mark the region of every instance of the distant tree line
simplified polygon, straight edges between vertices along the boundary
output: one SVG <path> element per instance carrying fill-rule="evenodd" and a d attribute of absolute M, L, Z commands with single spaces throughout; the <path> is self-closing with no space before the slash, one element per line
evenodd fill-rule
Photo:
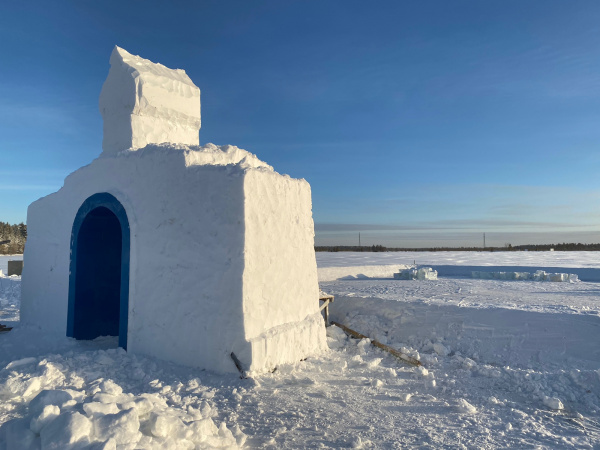
<path fill-rule="evenodd" d="M 315 246 L 315 251 L 320 252 L 387 252 L 404 251 L 421 252 L 468 251 L 486 252 L 503 251 L 549 251 L 553 249 L 556 251 L 600 251 L 600 243 L 591 244 L 571 243 L 563 243 L 561 244 L 518 245 L 505 244 L 505 247 L 442 247 L 420 248 L 388 248 L 380 245 L 366 246 Z"/>
<path fill-rule="evenodd" d="M 0 254 L 23 254 L 25 244 L 27 237 L 27 226 L 23 223 L 12 225 L 8 223 L 0 222 L 0 242 L 9 240 L 9 244 L 0 245 Z"/>
<path fill-rule="evenodd" d="M 383 246 L 379 245 L 375 245 L 371 246 L 315 246 L 315 251 L 336 252 L 342 251 L 361 252 L 379 252 L 394 251 L 394 249 L 389 249 Z"/>

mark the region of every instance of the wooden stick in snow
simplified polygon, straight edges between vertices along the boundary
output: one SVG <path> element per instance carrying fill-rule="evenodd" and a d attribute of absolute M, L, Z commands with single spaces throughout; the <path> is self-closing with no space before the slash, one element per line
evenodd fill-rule
<path fill-rule="evenodd" d="M 242 366 L 242 364 L 241 362 L 234 353 L 235 352 L 231 352 L 230 356 L 234 362 L 236 367 L 242 376 L 240 378 L 244 379 L 247 378 L 246 374 Z"/>
<path fill-rule="evenodd" d="M 421 362 L 414 358 L 377 341 L 372 339 L 345 326 L 334 321 L 330 323 L 340 328 L 349 335 L 355 338 L 360 339 L 370 339 L 371 344 L 375 346 L 390 353 L 394 356 L 406 363 L 416 366 L 421 366 Z"/>

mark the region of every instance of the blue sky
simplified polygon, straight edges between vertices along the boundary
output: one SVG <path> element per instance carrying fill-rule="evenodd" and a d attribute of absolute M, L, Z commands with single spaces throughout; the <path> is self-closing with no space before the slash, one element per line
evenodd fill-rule
<path fill-rule="evenodd" d="M 307 179 L 312 187 L 317 244 L 354 244 L 361 231 L 362 243 L 392 246 L 479 245 L 484 231 L 489 245 L 552 242 L 600 242 L 600 2 L 591 1 L 375 1 L 172 1 L 79 1 L 65 2 L 2 2 L 0 15 L 0 221 L 24 222 L 28 203 L 59 189 L 65 176 L 100 155 L 103 125 L 98 109 L 98 95 L 109 68 L 108 60 L 114 44 L 165 66 L 184 69 L 202 91 L 201 143 L 232 144 L 253 152 L 280 172 Z"/>

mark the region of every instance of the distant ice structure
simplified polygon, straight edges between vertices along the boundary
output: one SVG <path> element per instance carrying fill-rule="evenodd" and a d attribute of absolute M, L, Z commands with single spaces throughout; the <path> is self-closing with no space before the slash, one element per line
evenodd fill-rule
<path fill-rule="evenodd" d="M 397 273 L 394 273 L 394 279 L 403 280 L 437 280 L 438 273 L 430 267 L 424 267 L 420 268 L 412 268 L 401 270 Z"/>
<path fill-rule="evenodd" d="M 232 352 L 245 372 L 270 370 L 280 364 L 295 362 L 327 349 L 324 323 L 320 313 L 310 185 L 304 180 L 281 175 L 251 153 L 233 146 L 197 145 L 200 122 L 200 93 L 183 70 L 172 70 L 115 48 L 111 57 L 111 68 L 99 101 L 104 121 L 103 155 L 67 177 L 61 190 L 30 204 L 28 211 L 28 240 L 24 256 L 21 322 L 78 339 L 90 339 L 104 335 L 118 336 L 120 347 L 174 362 L 222 372 L 237 372 Z"/>
<path fill-rule="evenodd" d="M 111 69 L 100 93 L 99 105 L 104 124 L 103 153 L 108 154 L 132 148 L 140 148 L 153 143 L 173 143 L 191 145 L 199 145 L 199 131 L 201 126 L 200 103 L 200 90 L 182 69 L 172 69 L 131 54 L 117 46 L 113 50 L 110 60 Z"/>
<path fill-rule="evenodd" d="M 472 272 L 472 278 L 483 279 L 515 280 L 528 280 L 539 281 L 562 282 L 574 282 L 579 281 L 577 274 L 559 273 L 548 273 L 542 270 L 539 270 L 534 273 L 526 272 L 497 272 L 475 271 Z"/>

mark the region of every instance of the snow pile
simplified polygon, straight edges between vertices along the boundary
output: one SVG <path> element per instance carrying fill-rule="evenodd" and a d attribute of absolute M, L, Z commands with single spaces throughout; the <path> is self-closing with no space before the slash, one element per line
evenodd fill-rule
<path fill-rule="evenodd" d="M 394 273 L 394 279 L 401 280 L 437 280 L 438 273 L 430 267 L 423 267 L 419 268 L 412 268 L 401 270 L 397 273 Z"/>
<path fill-rule="evenodd" d="M 5 414 L 21 410 L 22 414 L 7 422 L 0 429 L 0 448 L 80 449 L 89 445 L 104 449 L 114 448 L 214 448 L 219 447 L 236 448 L 244 444 L 246 436 L 238 427 L 228 428 L 223 421 L 219 426 L 212 420 L 219 414 L 210 400 L 214 394 L 195 377 L 185 384 L 178 382 L 168 385 L 153 379 L 147 374 L 153 363 L 146 360 L 133 358 L 120 349 L 108 349 L 70 355 L 50 355 L 46 357 L 29 357 L 9 363 L 0 373 L 0 412 Z M 108 375 L 122 371 L 133 380 L 122 384 L 131 386 L 145 382 L 154 391 L 137 394 L 126 391 Z"/>
<path fill-rule="evenodd" d="M 551 282 L 575 282 L 579 281 L 577 274 L 559 273 L 548 273 L 542 270 L 539 270 L 534 273 L 526 272 L 498 272 L 476 271 L 471 271 L 472 278 L 481 279 L 516 280 L 550 281 Z"/>
<path fill-rule="evenodd" d="M 564 406 L 560 399 L 555 397 L 550 397 L 544 396 L 543 395 L 542 400 L 544 404 L 545 405 L 551 409 L 556 410 L 560 410 L 564 409 Z"/>
<path fill-rule="evenodd" d="M 600 337 L 597 317 L 583 317 L 576 314 L 562 315 L 549 313 L 545 316 L 528 315 L 522 311 L 480 310 L 447 308 L 370 298 L 343 297 L 331 283 L 326 289 L 337 296 L 330 309 L 333 319 L 359 332 L 419 358 L 425 367 L 415 369 L 415 378 L 421 381 L 425 392 L 435 397 L 452 398 L 451 402 L 456 402 L 453 410 L 461 414 L 478 415 L 487 410 L 507 421 L 506 428 L 511 430 L 515 420 L 521 420 L 521 426 L 532 431 L 535 416 L 544 422 L 544 411 L 566 411 L 584 428 L 597 426 L 595 418 L 600 410 L 600 354 L 595 343 Z M 520 444 L 497 444 L 501 447 L 524 446 Z M 600 442 L 600 435 L 596 432 L 595 443 Z M 370 286 L 374 293 L 378 290 L 378 286 Z M 543 438 L 537 434 L 536 441 Z"/>
<path fill-rule="evenodd" d="M 473 414 L 477 413 L 477 409 L 472 405 L 464 399 L 459 399 L 457 403 L 457 410 L 462 413 L 469 414 Z"/>
<path fill-rule="evenodd" d="M 380 278 L 393 278 L 395 272 L 410 267 L 407 265 L 401 265 L 396 264 L 392 265 L 382 265 L 360 266 L 344 266 L 318 267 L 318 274 L 319 282 L 323 282 L 346 279 L 357 279 Z"/>
<path fill-rule="evenodd" d="M 102 89 L 99 104 L 104 123 L 104 131 L 103 148 L 104 154 L 114 153 L 131 148 L 140 148 L 152 143 L 162 143 L 166 142 L 193 145 L 199 145 L 199 130 L 201 125 L 200 110 L 200 91 L 182 69 L 172 69 L 131 54 L 119 47 L 115 47 L 110 58 L 111 68 Z"/>

